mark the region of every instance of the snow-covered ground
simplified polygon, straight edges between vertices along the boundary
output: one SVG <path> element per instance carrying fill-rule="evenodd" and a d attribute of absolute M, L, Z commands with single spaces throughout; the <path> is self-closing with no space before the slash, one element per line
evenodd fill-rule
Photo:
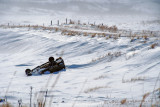
<path fill-rule="evenodd" d="M 18 100 L 22 98 L 22 105 L 29 106 L 31 86 L 33 87 L 32 92 L 32 104 L 37 106 L 37 102 L 44 102 L 46 92 L 47 90 L 46 103 L 46 107 L 96 107 L 139 106 L 144 99 L 143 105 L 148 107 L 159 102 L 160 90 L 160 32 L 159 7 L 159 0 L 148 1 L 144 2 L 144 0 L 132 2 L 128 0 L 119 0 L 119 2 L 107 0 L 94 0 L 94 3 L 90 0 L 85 1 L 81 0 L 77 1 L 71 0 L 64 1 L 62 0 L 58 1 L 46 0 L 46 2 L 41 0 L 32 2 L 32 0 L 26 1 L 10 0 L 9 2 L 2 0 L 0 6 L 1 20 L 0 25 L 6 25 L 0 27 L 0 98 L 4 98 L 6 97 L 8 102 L 15 106 L 18 106 Z M 31 69 L 48 61 L 48 57 L 52 56 L 56 58 L 61 57 L 63 58 L 66 65 L 66 69 L 52 74 L 47 74 L 27 77 L 25 74 L 25 69 L 29 68 Z M 87 24 L 102 24 L 110 26 L 116 25 L 119 30 L 115 32 L 103 31 Z M 87 25 L 64 25 L 66 19 L 71 19 L 76 22 L 85 23 Z M 78 33 L 74 37 L 63 33 L 67 33 L 70 31 Z M 44 30 L 43 25 L 47 27 L 55 27 L 50 30 Z M 40 25 L 36 27 L 30 27 L 27 25 Z M 60 20 L 60 26 L 57 25 L 57 20 Z M 121 8 L 122 14 L 116 14 L 121 12 L 117 9 Z M 97 33 L 96 37 L 91 37 L 91 35 Z M 66 6 L 62 9 L 57 6 Z M 52 19 L 53 25 L 49 26 Z M 18 26 L 14 28 L 10 28 L 10 26 Z M 64 29 L 69 31 L 62 33 Z M 11 8 L 5 8 L 5 6 L 9 6 Z M 116 38 L 112 35 L 117 34 Z M 85 33 L 90 36 L 84 36 Z M 98 36 L 98 34 L 103 34 L 103 38 L 102 35 Z M 147 8 L 145 11 L 143 7 Z M 82 13 L 86 10 L 85 14 Z M 113 6 L 119 6 L 116 8 Z M 123 10 L 130 9 L 127 11 Z M 132 14 L 127 14 L 131 12 Z"/>
<path fill-rule="evenodd" d="M 84 105 L 89 106 L 101 106 L 107 104 L 106 102 L 110 102 L 115 101 L 115 104 L 120 104 L 120 101 L 125 98 L 129 101 L 138 100 L 139 104 L 142 98 L 145 93 L 153 91 L 156 83 L 156 89 L 160 88 L 156 81 L 159 74 L 160 54 L 159 55 L 160 49 L 159 45 L 160 41 L 160 37 L 149 37 L 146 41 L 144 38 L 136 39 L 131 43 L 131 38 L 127 37 L 121 37 L 118 39 L 111 38 L 107 40 L 104 38 L 94 37 L 96 38 L 86 37 L 82 35 L 71 36 L 61 35 L 61 32 L 52 32 L 48 30 L 38 30 L 23 28 L 9 28 L 5 29 L 1 28 L 0 30 L 1 40 L 0 49 L 1 55 L 0 53 L 1 60 L 0 64 L 1 70 L 1 80 L 0 87 L 1 97 L 7 96 L 8 101 L 16 105 L 18 99 L 22 99 L 23 103 L 25 104 L 29 103 L 29 99 L 30 87 L 33 86 L 33 96 L 32 100 L 33 104 L 40 100 L 44 98 L 45 92 L 48 89 L 47 105 L 51 100 L 51 104 L 55 106 L 73 106 L 75 103 L 75 106 L 80 106 Z M 62 56 L 68 69 L 62 71 L 58 73 L 27 77 L 24 72 L 26 68 L 33 68 L 47 61 L 49 56 L 53 56 L 56 58 Z M 151 44 L 158 43 L 155 49 L 151 49 Z M 150 99 L 148 99 L 149 103 L 147 104 L 151 104 Z"/>

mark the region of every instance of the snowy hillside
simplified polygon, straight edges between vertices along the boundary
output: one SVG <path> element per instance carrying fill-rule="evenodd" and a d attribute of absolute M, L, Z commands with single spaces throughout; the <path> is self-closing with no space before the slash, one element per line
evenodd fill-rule
<path fill-rule="evenodd" d="M 29 104 L 30 85 L 33 87 L 33 98 L 32 102 L 33 104 L 44 99 L 45 92 L 48 88 L 47 105 L 62 106 L 91 106 L 120 105 L 121 100 L 128 99 L 126 104 L 139 105 L 143 95 L 150 92 L 150 94 L 147 100 L 144 104 L 149 105 L 151 104 L 151 99 L 156 98 L 156 90 L 154 97 L 151 93 L 155 90 L 159 89 L 159 82 L 155 83 L 159 74 L 160 55 L 159 53 L 160 49 L 159 45 L 160 41 L 159 33 L 155 33 L 147 37 L 140 36 L 131 38 L 124 34 L 117 38 L 108 35 L 113 35 L 113 33 L 106 33 L 106 37 L 98 36 L 98 33 L 103 31 L 96 31 L 91 29 L 85 30 L 85 32 L 96 33 L 95 37 L 91 35 L 85 36 L 83 34 L 72 36 L 62 33 L 53 29 L 49 30 L 44 30 L 37 26 L 37 28 L 32 28 L 28 29 L 28 27 L 14 28 L 2 27 L 0 31 L 1 39 L 0 45 L 1 55 L 1 60 L 0 64 L 1 70 L 0 87 L 1 97 L 7 96 L 9 102 L 17 106 L 17 100 L 22 99 L 24 104 Z M 67 69 L 57 73 L 27 77 L 24 72 L 26 68 L 33 68 L 47 61 L 49 56 L 57 57 L 62 56 L 64 59 Z M 84 32 L 81 25 L 78 31 Z M 72 31 L 77 31 L 71 26 L 66 29 L 72 27 Z M 64 26 L 59 26 L 59 29 L 66 27 Z M 152 47 L 153 43 L 156 46 Z"/>
<path fill-rule="evenodd" d="M 38 103 L 45 103 L 45 107 L 114 107 L 121 106 L 119 107 L 138 106 L 144 106 L 149 107 L 153 105 L 159 105 L 160 89 L 160 10 L 160 4 L 159 0 L 105 0 L 24 0 L 0 0 L 0 69 L 0 99 L 6 99 L 12 105 L 16 107 L 18 106 L 18 100 L 22 99 L 22 106 L 29 107 L 30 101 L 31 86 L 32 88 L 32 96 L 31 100 L 32 106 L 38 106 Z M 26 76 L 25 71 L 28 68 L 32 69 L 48 61 L 49 56 L 57 57 L 62 57 L 66 65 L 66 69 L 52 74 L 47 73 L 43 75 Z M 0 101 L 0 107 L 7 102 Z"/>

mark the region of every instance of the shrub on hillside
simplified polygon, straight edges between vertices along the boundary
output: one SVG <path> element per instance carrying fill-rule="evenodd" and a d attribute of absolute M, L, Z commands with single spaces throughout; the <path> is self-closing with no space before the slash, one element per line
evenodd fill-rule
<path fill-rule="evenodd" d="M 151 49 L 154 49 L 157 45 L 158 47 L 158 43 L 155 43 L 151 45 Z"/>

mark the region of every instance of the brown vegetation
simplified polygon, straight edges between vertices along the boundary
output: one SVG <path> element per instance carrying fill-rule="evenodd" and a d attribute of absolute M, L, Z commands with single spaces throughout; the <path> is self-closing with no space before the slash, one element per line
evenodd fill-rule
<path fill-rule="evenodd" d="M 146 77 L 133 77 L 135 78 L 128 79 L 126 80 L 122 79 L 122 83 L 134 82 L 138 81 L 142 81 L 146 80 Z"/>
<path fill-rule="evenodd" d="M 102 79 L 107 77 L 107 75 L 102 75 L 94 79 L 95 80 Z"/>
<path fill-rule="evenodd" d="M 90 88 L 84 91 L 86 93 L 92 92 L 103 88 L 107 88 L 107 86 L 95 86 L 97 87 Z"/>
<path fill-rule="evenodd" d="M 98 37 L 104 37 L 104 39 L 109 40 L 107 39 L 114 38 L 112 39 L 116 40 L 120 37 L 127 37 L 131 38 L 131 41 L 134 41 L 135 38 L 138 39 L 142 38 L 146 41 L 141 43 L 146 43 L 149 38 L 152 37 L 156 37 L 152 35 L 159 35 L 158 32 L 154 31 L 145 31 L 133 32 L 129 30 L 119 30 L 116 25 L 112 26 L 104 25 L 103 23 L 98 25 L 94 24 L 96 23 L 92 24 L 88 22 L 88 24 L 84 23 L 83 24 L 79 23 L 82 21 L 78 20 L 78 22 L 71 20 L 70 20 L 66 26 L 66 23 L 68 22 L 62 23 L 64 22 L 60 23 L 62 24 L 58 23 L 62 26 L 56 27 L 50 26 L 38 25 L 30 25 L 32 24 L 25 25 L 19 24 L 17 25 L 8 23 L 7 25 L 0 25 L 0 27 L 7 28 L 28 28 L 28 30 L 48 30 L 58 32 L 58 31 L 61 32 L 62 35 L 74 36 L 77 35 L 90 36 L 91 38 Z M 67 29 L 69 28 L 85 30 L 93 30 L 98 31 L 97 33 L 91 32 L 75 31 L 76 30 Z M 153 49 L 158 45 L 156 44 L 154 44 L 150 47 Z M 101 34 L 100 31 L 103 31 Z M 112 33 L 107 33 L 110 32 Z M 50 33 L 52 33 L 51 31 Z"/>
<path fill-rule="evenodd" d="M 103 31 L 116 32 L 118 31 L 118 29 L 116 25 L 110 27 L 106 25 L 102 25 L 104 24 L 96 26 L 97 28 Z"/>
<path fill-rule="evenodd" d="M 115 53 L 108 52 L 108 53 L 104 55 L 94 59 L 93 58 L 91 62 L 95 62 L 103 59 L 108 57 L 108 61 L 111 61 L 114 57 L 118 57 L 122 55 L 122 53 L 120 52 L 113 52 Z"/>
<path fill-rule="evenodd" d="M 155 43 L 151 45 L 151 49 L 154 49 L 157 45 L 158 47 L 158 43 Z"/>
<path fill-rule="evenodd" d="M 70 20 L 69 24 L 75 24 L 75 22 L 71 20 Z"/>
<path fill-rule="evenodd" d="M 145 100 L 150 94 L 151 93 L 147 93 L 143 95 L 143 99 L 141 101 L 140 107 L 142 107 L 142 105 Z"/>
<path fill-rule="evenodd" d="M 121 99 L 121 104 L 125 104 L 127 101 L 127 99 L 123 99 L 122 101 Z"/>
<path fill-rule="evenodd" d="M 1 107 L 15 107 L 9 103 L 5 103 L 1 105 L 0 106 Z"/>

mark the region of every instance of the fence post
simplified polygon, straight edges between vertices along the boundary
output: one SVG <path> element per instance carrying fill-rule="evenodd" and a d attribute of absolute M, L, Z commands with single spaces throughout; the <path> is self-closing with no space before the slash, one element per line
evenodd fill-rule
<path fill-rule="evenodd" d="M 67 23 L 67 17 L 66 19 L 66 25 Z"/>
<path fill-rule="evenodd" d="M 51 26 L 52 24 L 52 19 L 51 21 Z"/>
<path fill-rule="evenodd" d="M 59 19 L 57 22 L 57 25 L 59 25 Z"/>

